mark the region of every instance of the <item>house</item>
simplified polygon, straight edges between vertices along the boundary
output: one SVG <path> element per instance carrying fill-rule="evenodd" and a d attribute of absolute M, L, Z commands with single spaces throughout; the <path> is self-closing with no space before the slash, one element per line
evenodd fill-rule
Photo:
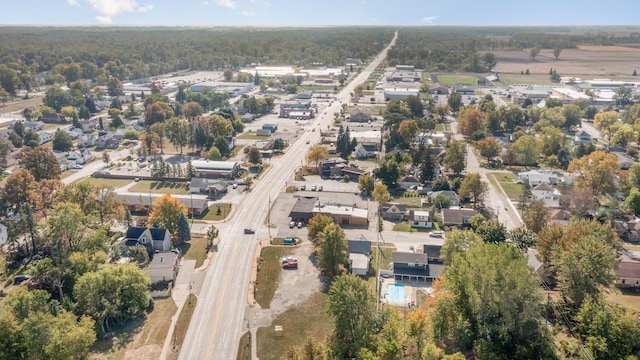
<path fill-rule="evenodd" d="M 374 151 L 369 150 L 362 144 L 360 143 L 359 142 L 354 150 L 354 155 L 356 159 L 365 159 L 375 157 L 376 152 Z"/>
<path fill-rule="evenodd" d="M 447 190 L 441 190 L 443 191 L 439 191 L 431 192 L 429 195 L 432 204 L 438 196 L 443 196 L 449 199 L 450 203 L 448 204 L 452 207 L 459 207 L 460 205 L 460 200 L 458 195 L 455 191 Z"/>
<path fill-rule="evenodd" d="M 446 86 L 442 84 L 438 83 L 434 83 L 434 84 L 429 85 L 429 93 L 433 95 L 436 95 L 449 94 L 449 88 Z"/>
<path fill-rule="evenodd" d="M 114 133 L 110 132 L 104 132 L 101 136 L 100 133 L 95 143 L 96 149 L 96 150 L 101 149 L 115 149 L 119 146 L 120 142 L 120 141 L 115 139 L 114 137 Z"/>
<path fill-rule="evenodd" d="M 180 265 L 180 254 L 172 252 L 161 252 L 154 254 L 153 258 L 147 268 L 147 272 L 152 284 L 171 281 L 175 281 L 179 271 Z"/>
<path fill-rule="evenodd" d="M 256 135 L 258 136 L 262 136 L 269 137 L 271 134 L 272 133 L 271 130 L 260 128 L 262 129 L 256 129 Z"/>
<path fill-rule="evenodd" d="M 95 145 L 97 141 L 97 136 L 93 134 L 85 134 L 80 136 L 77 140 L 77 145 L 80 146 L 90 147 Z"/>
<path fill-rule="evenodd" d="M 408 216 L 410 223 L 411 227 L 420 228 L 431 228 L 433 225 L 433 217 L 431 211 L 415 210 L 410 210 Z"/>
<path fill-rule="evenodd" d="M 549 184 L 543 182 L 536 185 L 532 188 L 532 194 L 536 200 L 543 200 L 546 208 L 555 208 L 559 207 L 559 199 L 561 195 L 559 191 Z"/>
<path fill-rule="evenodd" d="M 615 286 L 619 288 L 638 288 L 640 285 L 640 261 L 632 257 L 630 253 L 625 253 L 620 257 L 617 269 L 615 271 L 616 275 Z"/>
<path fill-rule="evenodd" d="M 88 120 L 87 120 L 80 122 L 82 132 L 85 133 L 89 133 L 95 130 L 97 124 L 95 119 L 90 119 Z"/>
<path fill-rule="evenodd" d="M 371 258 L 371 242 L 365 239 L 361 235 L 361 239 L 355 240 L 348 240 L 348 249 L 347 249 L 349 256 L 351 272 L 352 274 L 362 276 L 366 276 L 368 272 Z"/>
<path fill-rule="evenodd" d="M 320 170 L 320 174 L 323 178 L 327 178 L 333 175 L 341 175 L 341 168 L 337 165 L 346 165 L 349 161 L 341 158 L 332 158 L 320 162 L 319 166 Z"/>
<path fill-rule="evenodd" d="M 579 132 L 578 132 L 574 135 L 573 146 L 577 146 L 581 144 L 585 144 L 587 145 L 591 144 L 591 135 L 585 131 L 583 130 Z"/>
<path fill-rule="evenodd" d="M 153 250 L 154 251 L 169 251 L 171 247 L 171 234 L 167 229 L 159 228 L 129 227 L 124 237 L 118 241 L 118 246 L 120 246 L 123 255 L 126 255 L 126 248 L 140 244 Z"/>
<path fill-rule="evenodd" d="M 223 180 L 200 178 L 195 177 L 191 179 L 189 186 L 189 192 L 193 194 L 207 194 L 209 198 L 214 198 L 218 196 L 227 192 L 228 182 Z"/>
<path fill-rule="evenodd" d="M 355 112 L 350 114 L 349 121 L 352 122 L 356 122 L 365 123 L 371 121 L 372 121 L 372 116 L 369 114 L 363 111 L 357 111 Z"/>
<path fill-rule="evenodd" d="M 405 216 L 406 216 L 407 208 L 406 204 L 392 203 L 386 203 L 381 206 L 381 210 L 383 219 L 391 221 L 400 221 L 404 220 Z"/>
<path fill-rule="evenodd" d="M 523 183 L 530 184 L 528 185 L 532 187 L 541 183 L 552 184 L 556 184 L 558 177 L 556 174 L 550 171 L 540 170 L 531 170 L 526 172 L 522 172 L 518 174 L 519 180 Z"/>
<path fill-rule="evenodd" d="M 319 198 L 315 197 L 298 197 L 291 210 L 290 211 L 289 216 L 291 220 L 297 222 L 308 223 L 310 219 L 314 216 L 313 209 L 314 209 Z"/>
<path fill-rule="evenodd" d="M 410 189 L 408 188 L 422 186 L 422 184 L 415 176 L 411 175 L 407 175 L 400 179 L 399 182 L 400 186 L 405 189 Z"/>
<path fill-rule="evenodd" d="M 81 129 L 77 128 L 71 128 L 66 130 L 70 138 L 74 140 L 79 138 L 79 137 L 83 135 L 83 133 Z"/>
<path fill-rule="evenodd" d="M 229 161 L 196 160 L 191 163 L 194 168 L 196 177 L 215 179 L 226 179 L 230 180 L 236 178 L 240 170 L 240 166 L 239 162 Z"/>
<path fill-rule="evenodd" d="M 235 135 L 226 135 L 228 136 L 224 136 L 224 138 L 226 141 L 229 148 L 230 149 L 234 149 L 234 148 L 236 145 L 236 139 Z"/>
<path fill-rule="evenodd" d="M 429 255 L 425 253 L 403 252 L 396 252 L 398 251 L 392 253 L 392 267 L 394 278 L 400 281 L 426 281 L 430 279 L 434 279 L 441 276 L 443 263 L 438 261 L 433 261 L 433 265 L 429 263 Z"/>
<path fill-rule="evenodd" d="M 442 220 L 444 226 L 453 227 L 457 227 L 459 228 L 468 226 L 469 222 L 469 219 L 478 214 L 477 210 L 465 208 L 453 209 L 448 209 L 444 208 L 446 209 L 442 209 Z"/>
<path fill-rule="evenodd" d="M 55 114 L 46 114 L 39 117 L 38 120 L 43 122 L 46 123 L 50 123 L 57 124 L 66 122 L 66 118 L 62 115 L 58 113 L 53 113 Z"/>
<path fill-rule="evenodd" d="M 246 113 L 241 117 L 241 121 L 244 123 L 248 123 L 254 120 L 254 115 L 250 113 Z"/>
<path fill-rule="evenodd" d="M 67 155 L 67 160 L 76 164 L 80 164 L 80 165 L 84 164 L 92 159 L 92 156 L 90 152 L 85 148 L 81 149 L 80 149 L 72 151 Z"/>
<path fill-rule="evenodd" d="M 39 144 L 41 145 L 53 140 L 53 136 L 51 133 L 45 132 L 43 132 L 39 134 L 40 141 Z"/>
<path fill-rule="evenodd" d="M 39 131 L 43 130 L 45 125 L 44 122 L 40 121 L 26 121 L 25 120 L 24 125 L 25 130 L 29 130 Z"/>
<path fill-rule="evenodd" d="M 560 209 L 554 209 L 549 212 L 549 219 L 548 221 L 549 225 L 558 224 L 562 225 L 563 226 L 567 226 L 572 216 L 570 212 L 566 210 Z"/>

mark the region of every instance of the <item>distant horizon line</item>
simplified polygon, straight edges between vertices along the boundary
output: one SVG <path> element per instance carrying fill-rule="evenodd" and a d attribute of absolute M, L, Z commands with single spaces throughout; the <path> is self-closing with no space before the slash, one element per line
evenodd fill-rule
<path fill-rule="evenodd" d="M 451 27 L 464 28 L 533 28 L 556 27 L 565 28 L 588 27 L 628 27 L 640 29 L 640 25 L 636 24 L 596 24 L 538 25 L 447 25 L 425 24 L 408 25 L 388 24 L 352 24 L 298 25 L 285 24 L 281 25 L 273 24 L 260 24 L 256 25 L 236 24 L 217 25 L 207 24 L 0 24 L 0 28 L 17 27 L 98 27 L 106 28 L 113 27 L 187 27 L 200 28 L 207 27 L 211 28 L 218 27 L 230 27 L 269 28 L 273 27 L 302 28 L 352 27 L 381 27 L 414 28 L 418 27 L 433 28 Z"/>

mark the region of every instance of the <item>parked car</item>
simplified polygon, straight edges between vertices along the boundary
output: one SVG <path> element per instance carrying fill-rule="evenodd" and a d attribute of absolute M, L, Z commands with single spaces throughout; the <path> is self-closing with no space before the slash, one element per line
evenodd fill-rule
<path fill-rule="evenodd" d="M 301 222 L 297 222 L 297 228 L 301 229 L 303 227 L 303 223 Z"/>
<path fill-rule="evenodd" d="M 79 164 L 75 164 L 71 166 L 73 167 L 71 168 L 78 170 L 83 168 L 83 166 Z"/>
<path fill-rule="evenodd" d="M 244 234 L 255 234 L 255 230 L 250 228 L 245 228 L 244 230 Z"/>
<path fill-rule="evenodd" d="M 289 228 L 293 228 L 296 227 L 296 223 L 295 221 L 291 221 L 289 224 Z"/>
<path fill-rule="evenodd" d="M 301 185 L 300 188 L 300 190 L 304 191 L 305 189 L 306 191 L 306 186 L 305 185 Z"/>
<path fill-rule="evenodd" d="M 318 186 L 318 191 L 323 191 L 323 186 Z"/>
<path fill-rule="evenodd" d="M 19 285 L 28 280 L 31 279 L 31 275 L 27 274 L 19 274 L 14 276 L 14 285 Z"/>
<path fill-rule="evenodd" d="M 317 186 L 316 185 L 312 185 L 310 189 L 312 190 L 310 191 L 316 191 L 317 190 Z"/>
<path fill-rule="evenodd" d="M 298 261 L 296 260 L 291 260 L 293 261 L 288 261 L 283 263 L 282 265 L 283 269 L 297 269 L 298 267 Z"/>
<path fill-rule="evenodd" d="M 441 238 L 443 234 L 442 235 L 442 231 L 434 231 L 430 233 L 430 236 L 433 237 Z"/>
<path fill-rule="evenodd" d="M 237 189 L 238 187 L 238 183 L 233 183 L 232 187 L 233 189 Z"/>

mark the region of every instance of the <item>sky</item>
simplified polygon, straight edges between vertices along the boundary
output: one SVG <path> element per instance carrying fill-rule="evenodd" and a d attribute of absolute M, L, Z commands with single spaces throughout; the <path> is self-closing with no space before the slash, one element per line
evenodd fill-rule
<path fill-rule="evenodd" d="M 640 0 L 616 0 L 612 3 L 595 0 L 544 0 L 524 1 L 502 0 L 276 0 L 19 0 L 1 0 L 0 25 L 98 25 L 102 24 L 125 25 L 260 26 L 379 25 L 428 26 L 502 26 L 506 25 L 529 26 L 570 25 L 639 25 Z"/>

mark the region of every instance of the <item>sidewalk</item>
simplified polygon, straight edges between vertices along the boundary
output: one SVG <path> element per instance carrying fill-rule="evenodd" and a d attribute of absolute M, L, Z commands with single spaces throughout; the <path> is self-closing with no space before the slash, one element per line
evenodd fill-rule
<path fill-rule="evenodd" d="M 173 334 L 177 320 L 184 305 L 192 289 L 191 279 L 194 272 L 196 260 L 182 260 L 181 267 L 172 292 L 172 297 L 177 306 L 177 310 L 172 318 L 170 326 L 162 348 L 160 359 L 166 359 L 172 345 Z"/>

